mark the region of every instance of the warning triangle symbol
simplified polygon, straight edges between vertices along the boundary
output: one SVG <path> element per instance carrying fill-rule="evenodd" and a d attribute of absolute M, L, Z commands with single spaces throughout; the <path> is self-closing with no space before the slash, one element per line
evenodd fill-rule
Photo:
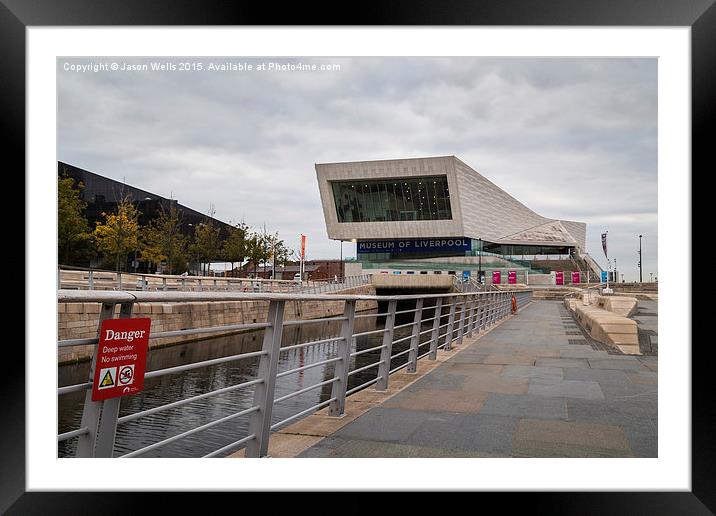
<path fill-rule="evenodd" d="M 110 370 L 107 370 L 103 378 L 100 383 L 100 387 L 108 387 L 114 385 L 114 380 L 111 375 Z"/>

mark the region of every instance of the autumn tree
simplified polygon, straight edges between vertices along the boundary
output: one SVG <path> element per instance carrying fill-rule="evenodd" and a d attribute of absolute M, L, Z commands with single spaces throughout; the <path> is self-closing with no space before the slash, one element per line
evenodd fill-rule
<path fill-rule="evenodd" d="M 65 264 L 69 264 L 87 255 L 90 251 L 90 228 L 84 214 L 87 205 L 80 198 L 81 191 L 84 187 L 82 182 L 75 183 L 74 179 L 65 175 L 58 178 L 58 262 Z"/>
<path fill-rule="evenodd" d="M 214 215 L 214 209 L 212 205 L 203 222 L 194 226 L 194 240 L 191 246 L 191 250 L 192 256 L 195 256 L 199 263 L 206 263 L 220 256 L 221 247 L 220 228 L 215 224 Z"/>
<path fill-rule="evenodd" d="M 140 259 L 145 262 L 158 267 L 163 261 L 167 259 L 167 255 L 164 254 L 162 245 L 163 235 L 158 229 L 155 224 L 156 220 L 148 226 L 140 227 Z"/>
<path fill-rule="evenodd" d="M 139 212 L 126 196 L 117 203 L 116 212 L 108 214 L 103 212 L 104 222 L 97 222 L 96 227 L 92 235 L 98 250 L 107 259 L 115 259 L 115 271 L 120 271 L 123 263 L 126 259 L 128 252 L 139 250 L 139 225 L 138 220 Z"/>
<path fill-rule="evenodd" d="M 234 262 L 243 262 L 245 258 L 249 255 L 250 239 L 249 229 L 247 225 L 242 222 L 234 226 L 230 229 L 228 238 L 223 243 L 223 258 L 231 263 L 231 270 L 234 271 Z"/>
<path fill-rule="evenodd" d="M 180 270 L 185 270 L 186 264 L 186 251 L 187 245 L 186 238 L 182 232 L 182 213 L 177 207 L 173 201 L 167 209 L 160 204 L 159 214 L 151 223 L 147 233 L 148 241 L 150 245 L 146 257 L 152 256 L 156 258 L 162 257 L 161 261 L 166 260 L 168 274 L 175 274 Z"/>

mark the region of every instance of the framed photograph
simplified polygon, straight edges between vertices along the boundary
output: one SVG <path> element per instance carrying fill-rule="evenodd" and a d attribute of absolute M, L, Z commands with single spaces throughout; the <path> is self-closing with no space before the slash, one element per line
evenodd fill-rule
<path fill-rule="evenodd" d="M 80 0 L 56 3 L 3 0 L 0 10 L 5 120 L 12 126 L 7 146 L 26 173 L 26 352 L 8 345 L 15 366 L 7 373 L 1 468 L 0 509 L 17 514 L 83 510 L 92 498 L 119 503 L 126 491 L 517 491 L 550 514 L 628 512 L 707 514 L 714 510 L 713 448 L 708 437 L 714 413 L 705 381 L 709 347 L 692 345 L 691 290 L 700 275 L 691 265 L 691 170 L 713 164 L 707 137 L 714 124 L 713 88 L 716 83 L 716 8 L 711 0 L 659 3 L 549 2 L 538 10 L 528 3 L 391 4 L 359 11 L 348 27 L 312 6 L 281 11 L 202 4 L 103 5 Z"/>

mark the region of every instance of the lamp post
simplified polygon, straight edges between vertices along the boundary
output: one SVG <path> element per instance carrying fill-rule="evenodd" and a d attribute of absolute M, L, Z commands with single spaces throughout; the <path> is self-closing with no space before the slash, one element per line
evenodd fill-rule
<path fill-rule="evenodd" d="M 479 264 L 478 279 L 481 285 L 482 283 L 482 270 L 481 266 L 482 250 L 482 239 L 478 237 L 479 247 L 478 254 L 479 260 Z"/>
<path fill-rule="evenodd" d="M 640 233 L 639 238 L 639 273 L 640 283 L 642 283 L 643 282 L 642 277 L 642 247 L 641 243 L 642 239 L 642 235 Z"/>

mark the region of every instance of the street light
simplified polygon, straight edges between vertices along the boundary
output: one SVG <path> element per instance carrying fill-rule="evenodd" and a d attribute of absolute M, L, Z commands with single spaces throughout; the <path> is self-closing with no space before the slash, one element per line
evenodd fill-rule
<path fill-rule="evenodd" d="M 641 242 L 642 236 L 640 233 L 639 238 L 639 264 L 638 262 L 639 268 L 639 273 L 640 283 L 642 283 L 643 282 L 642 277 L 642 247 Z"/>
<path fill-rule="evenodd" d="M 482 270 L 481 266 L 482 250 L 482 239 L 478 237 L 479 247 L 478 253 L 479 259 L 479 264 L 478 279 L 481 285 L 482 283 Z"/>

